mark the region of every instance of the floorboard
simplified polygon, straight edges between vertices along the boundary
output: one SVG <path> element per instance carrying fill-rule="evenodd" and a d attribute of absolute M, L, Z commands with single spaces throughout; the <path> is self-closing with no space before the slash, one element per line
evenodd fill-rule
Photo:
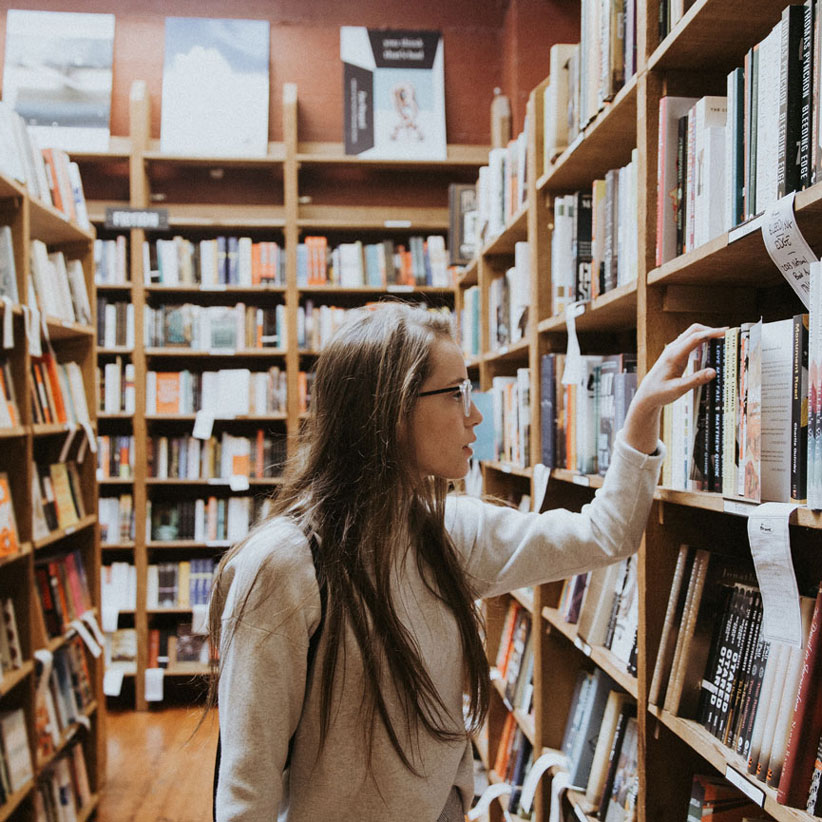
<path fill-rule="evenodd" d="M 216 713 L 207 719 L 192 737 L 201 710 L 197 708 L 175 707 L 143 712 L 133 711 L 109 712 L 107 718 L 108 778 L 99 803 L 95 822 L 208 822 L 211 818 L 213 768 L 217 737 Z"/>

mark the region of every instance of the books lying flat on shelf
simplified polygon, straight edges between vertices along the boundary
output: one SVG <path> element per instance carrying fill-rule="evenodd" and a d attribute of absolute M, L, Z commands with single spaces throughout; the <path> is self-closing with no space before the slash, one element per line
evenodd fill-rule
<path fill-rule="evenodd" d="M 266 156 L 268 147 L 269 75 L 269 22 L 264 20 L 220 19 L 167 17 L 165 21 L 165 48 L 163 70 L 161 122 L 161 151 L 175 154 L 209 156 Z"/>
<path fill-rule="evenodd" d="M 343 65 L 344 150 L 346 154 L 368 158 L 406 160 L 443 160 L 447 158 L 444 85 L 444 51 L 442 34 L 437 31 L 373 29 L 344 25 L 340 30 L 340 55 Z"/>
<path fill-rule="evenodd" d="M 25 118 L 40 146 L 58 146 L 70 151 L 107 151 L 109 146 L 109 125 L 112 84 L 113 49 L 115 16 L 111 14 L 10 10 L 7 20 L 3 99 Z"/>

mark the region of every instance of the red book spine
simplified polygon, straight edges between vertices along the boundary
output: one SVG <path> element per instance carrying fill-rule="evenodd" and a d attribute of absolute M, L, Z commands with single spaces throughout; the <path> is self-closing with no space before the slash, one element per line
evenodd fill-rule
<path fill-rule="evenodd" d="M 822 689 L 820 685 L 820 668 L 822 661 L 820 650 L 820 635 L 822 631 L 822 586 L 816 598 L 810 631 L 805 651 L 802 672 L 795 702 L 795 706 L 777 796 L 777 803 L 793 807 L 805 807 L 815 760 L 816 750 L 822 718 Z"/>

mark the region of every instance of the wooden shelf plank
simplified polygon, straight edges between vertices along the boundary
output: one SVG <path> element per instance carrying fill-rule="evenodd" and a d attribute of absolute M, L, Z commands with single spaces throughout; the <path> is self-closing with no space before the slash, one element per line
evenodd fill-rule
<path fill-rule="evenodd" d="M 422 168 L 445 169 L 457 167 L 478 167 L 487 164 L 490 147 L 485 145 L 451 144 L 447 145 L 447 157 L 442 160 L 392 160 L 365 158 L 354 155 L 345 155 L 343 143 L 327 142 L 299 142 L 297 153 L 297 162 L 303 165 L 348 165 L 413 171 Z"/>
<path fill-rule="evenodd" d="M 565 150 L 537 182 L 538 191 L 567 192 L 590 188 L 593 179 L 604 177 L 607 171 L 627 164 L 631 158 L 631 150 L 637 146 L 637 80 L 636 75 L 621 89 L 615 97 L 584 130 L 581 137 Z"/>
<path fill-rule="evenodd" d="M 501 233 L 487 241 L 480 253 L 482 257 L 509 256 L 514 254 L 516 243 L 527 240 L 527 217 L 528 213 L 527 206 L 524 206 L 510 219 Z"/>
<path fill-rule="evenodd" d="M 300 215 L 297 221 L 298 228 L 308 231 L 328 231 L 387 232 L 394 233 L 398 231 L 411 233 L 424 231 L 443 232 L 448 230 L 448 208 L 400 206 L 381 207 L 377 206 L 352 206 L 344 208 L 338 206 L 306 205 L 300 207 Z"/>
<path fill-rule="evenodd" d="M 696 0 L 665 39 L 652 53 L 647 64 L 650 70 L 668 70 L 679 69 L 692 72 L 697 65 L 700 70 L 725 73 L 742 64 L 745 54 L 749 48 L 764 38 L 778 21 L 785 4 L 782 0 L 758 0 L 755 4 L 742 0 Z"/>
<path fill-rule="evenodd" d="M 575 326 L 578 333 L 604 331 L 626 330 L 637 327 L 637 282 L 633 281 L 601 295 L 585 306 L 583 314 L 576 318 Z M 538 325 L 538 332 L 543 333 L 566 333 L 566 322 L 564 313 L 542 320 Z"/>
<path fill-rule="evenodd" d="M 262 156 L 225 156 L 205 155 L 201 156 L 167 153 L 160 150 L 159 140 L 151 140 L 148 151 L 143 152 L 142 157 L 148 169 L 153 165 L 199 166 L 214 167 L 232 167 L 237 168 L 248 167 L 252 168 L 270 166 L 281 166 L 285 160 L 285 145 L 281 142 L 269 142 L 266 155 Z"/>

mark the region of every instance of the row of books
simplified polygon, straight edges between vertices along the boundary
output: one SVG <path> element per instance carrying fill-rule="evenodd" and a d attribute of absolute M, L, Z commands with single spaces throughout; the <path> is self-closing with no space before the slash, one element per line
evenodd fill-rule
<path fill-rule="evenodd" d="M 132 627 L 123 627 L 104 634 L 105 639 L 103 651 L 105 670 L 121 671 L 125 674 L 136 674 L 137 660 L 137 630 Z"/>
<path fill-rule="evenodd" d="M 97 408 L 98 412 L 105 414 L 134 414 L 136 404 L 136 368 L 134 363 L 118 355 L 114 359 L 96 368 Z"/>
<path fill-rule="evenodd" d="M 129 271 L 128 242 L 125 234 L 121 234 L 113 239 L 95 239 L 93 251 L 94 267 L 94 283 L 101 285 L 122 285 L 129 284 L 131 280 Z"/>
<path fill-rule="evenodd" d="M 20 639 L 16 609 L 13 597 L 4 595 L 0 600 L 0 668 L 4 675 L 22 668 L 23 662 L 23 652 Z"/>
<path fill-rule="evenodd" d="M 254 241 L 248 236 L 221 236 L 196 241 L 180 236 L 169 239 L 144 240 L 142 252 L 144 284 L 169 286 L 188 285 L 216 286 L 229 285 L 252 287 L 260 285 L 285 286 L 285 250 L 275 241 Z"/>
<path fill-rule="evenodd" d="M 71 744 L 66 753 L 60 756 L 39 776 L 34 795 L 34 812 L 36 822 L 70 822 L 80 818 L 83 812 L 89 807 L 92 797 L 82 743 L 78 741 Z"/>
<path fill-rule="evenodd" d="M 524 129 L 516 138 L 509 140 L 506 146 L 492 148 L 489 152 L 488 164 L 479 168 L 476 189 L 477 221 L 475 231 L 486 244 L 502 232 L 507 224 L 524 206 L 527 196 L 527 116 Z"/>
<path fill-rule="evenodd" d="M 705 819 L 718 820 L 725 822 L 766 822 L 770 817 L 762 816 L 760 807 L 749 799 L 723 778 L 708 774 L 694 774 L 689 799 L 687 822 Z"/>
<path fill-rule="evenodd" d="M 533 762 L 533 745 L 513 713 L 508 713 L 505 718 L 493 763 L 493 770 L 497 777 L 512 788 L 510 795 L 506 803 L 508 812 L 515 813 L 520 810 L 520 801 L 524 779 Z"/>
<path fill-rule="evenodd" d="M 220 437 L 212 436 L 206 440 L 185 436 L 174 437 L 154 436 L 147 441 L 147 473 L 149 477 L 186 480 L 229 478 L 235 476 L 254 478 L 276 477 L 280 474 L 286 458 L 286 445 L 284 437 L 271 435 L 259 427 L 253 437 L 236 436 L 223 431 Z"/>
<path fill-rule="evenodd" d="M 592 671 L 583 669 L 578 672 L 561 744 L 570 786 L 585 793 L 586 800 L 598 819 L 608 822 L 621 822 L 626 819 L 633 819 L 638 788 L 637 731 L 636 705 L 632 697 L 622 691 L 602 669 Z"/>
<path fill-rule="evenodd" d="M 687 370 L 698 370 L 706 366 L 716 369 L 716 380 L 666 409 L 662 435 L 670 450 L 663 468 L 663 484 L 679 489 L 717 491 L 728 497 L 748 500 L 806 503 L 811 507 L 820 507 L 822 500 L 808 493 L 816 487 L 814 479 L 821 470 L 817 465 L 816 430 L 808 425 L 807 409 L 816 407 L 816 395 L 808 383 L 809 315 L 803 314 L 784 320 L 743 324 L 729 329 L 723 339 L 712 341 L 694 352 Z"/>
<path fill-rule="evenodd" d="M 723 744 L 747 760 L 749 773 L 776 790 L 778 803 L 804 809 L 809 802 L 818 744 L 822 735 L 822 662 L 819 631 L 822 626 L 822 588 L 812 596 L 800 596 L 799 608 L 802 622 L 802 645 L 794 647 L 764 638 L 762 598 L 750 562 L 704 549 L 683 545 L 679 549 L 649 694 L 650 703 L 662 706 L 666 711 L 700 723 Z"/>
<path fill-rule="evenodd" d="M 132 479 L 134 475 L 134 435 L 99 435 L 97 439 L 98 446 L 97 451 L 97 476 L 98 480 L 115 478 L 120 479 Z"/>
<path fill-rule="evenodd" d="M 530 611 L 513 598 L 509 603 L 503 624 L 495 661 L 495 673 L 491 675 L 499 678 L 500 685 L 509 710 L 518 711 L 525 715 L 531 715 L 533 711 L 534 637 L 532 631 L 532 619 Z"/>
<path fill-rule="evenodd" d="M 560 314 L 573 301 L 588 301 L 636 279 L 638 268 L 638 234 L 636 220 L 638 204 L 638 154 L 634 149 L 631 162 L 624 167 L 609 170 L 603 179 L 594 179 L 591 192 L 583 191 L 557 197 L 554 201 L 554 225 L 551 242 L 551 264 L 552 314 Z"/>
<path fill-rule="evenodd" d="M 458 337 L 463 354 L 466 359 L 478 356 L 481 351 L 480 333 L 481 329 L 480 304 L 480 289 L 478 285 L 466 287 L 462 292 L 462 306 L 459 313 Z"/>
<path fill-rule="evenodd" d="M 580 44 L 555 44 L 551 46 L 549 58 L 550 67 L 549 82 L 544 93 L 544 149 L 543 164 L 546 171 L 559 154 L 574 142 L 587 125 L 637 71 L 636 44 L 636 0 L 609 0 L 605 2 L 583 0 L 581 7 Z"/>
<path fill-rule="evenodd" d="M 69 630 L 71 623 L 93 607 L 85 564 L 81 552 L 76 549 L 35 564 L 35 588 L 49 638 L 61 637 Z"/>
<path fill-rule="evenodd" d="M 213 558 L 201 558 L 183 561 L 150 564 L 147 569 L 147 581 L 146 604 L 147 609 L 154 610 L 166 608 L 177 609 L 185 609 L 195 606 L 206 606 L 208 602 L 215 567 Z"/>
<path fill-rule="evenodd" d="M 200 498 L 173 502 L 154 500 L 147 501 L 147 541 L 235 542 L 246 536 L 250 526 L 269 510 L 269 502 L 266 498 L 244 496 L 218 497 L 211 495 L 206 498 Z"/>
<path fill-rule="evenodd" d="M 0 360 L 0 428 L 17 427 L 21 421 L 19 408 L 16 397 L 17 396 L 9 360 Z"/>
<path fill-rule="evenodd" d="M 517 368 L 515 376 L 496 376 L 492 378 L 491 390 L 494 434 L 494 459 L 521 467 L 528 467 L 530 463 L 530 428 L 531 424 L 530 399 L 530 368 Z"/>
<path fill-rule="evenodd" d="M 136 610 L 137 582 L 136 568 L 134 564 L 122 561 L 116 561 L 101 566 L 101 610 L 103 614 L 114 612 L 127 612 Z"/>
<path fill-rule="evenodd" d="M 20 303 L 19 295 L 20 289 L 18 283 L 18 274 L 15 260 L 12 230 L 9 225 L 1 225 L 0 230 L 0 298 L 7 298 L 14 303 Z"/>
<path fill-rule="evenodd" d="M 86 515 L 86 507 L 83 495 L 83 488 L 78 463 L 72 459 L 65 462 L 42 463 L 38 462 L 34 463 L 32 473 L 32 487 L 33 533 L 34 539 L 39 539 L 58 529 L 65 529 L 75 525 Z"/>
<path fill-rule="evenodd" d="M 83 643 L 79 636 L 75 634 L 56 650 L 50 660 L 36 659 L 37 689 L 35 703 L 36 751 L 38 764 L 42 765 L 60 749 L 63 739 L 72 726 L 84 720 L 85 714 L 94 701 L 94 693 Z"/>
<path fill-rule="evenodd" d="M 195 673 L 202 672 L 209 659 L 209 647 L 207 637 L 203 634 L 194 633 L 191 622 L 181 622 L 171 628 L 150 628 L 148 635 L 148 667 L 165 669 L 169 672 L 188 672 Z"/>
<path fill-rule="evenodd" d="M 78 259 L 67 259 L 62 251 L 49 252 L 45 242 L 34 238 L 30 245 L 30 260 L 31 282 L 36 303 L 36 307 L 42 315 L 54 317 L 64 321 L 88 325 L 92 323 L 92 315 L 82 262 Z"/>
<path fill-rule="evenodd" d="M 550 468 L 564 468 L 582 473 L 604 475 L 609 465 L 615 437 L 622 426 L 637 385 L 636 355 L 631 353 L 612 355 L 582 355 L 577 374 L 566 374 L 566 354 L 552 354 L 542 355 L 540 376 L 541 432 L 542 463 Z M 573 381 L 564 384 L 563 380 L 572 377 Z"/>
<path fill-rule="evenodd" d="M 324 285 L 332 285 L 344 288 L 372 287 L 381 289 L 390 286 L 428 286 L 448 288 L 453 286 L 454 278 L 449 262 L 445 239 L 442 235 L 410 236 L 407 245 L 387 239 L 374 243 L 365 243 L 359 240 L 343 243 L 330 248 L 327 236 L 305 236 L 297 251 L 297 287 Z"/>
<path fill-rule="evenodd" d="M 637 639 L 638 617 L 637 566 L 636 556 L 604 567 L 576 575 L 564 581 L 558 608 L 561 617 L 570 624 L 576 624 L 578 637 L 589 646 L 604 647 L 625 666 L 626 671 L 635 676 L 637 672 Z"/>
<path fill-rule="evenodd" d="M 32 357 L 30 361 L 31 378 L 29 382 L 32 398 L 32 415 L 34 423 L 55 423 L 77 425 L 88 425 L 90 418 L 82 370 L 77 362 L 58 362 L 51 351 L 47 350 L 39 357 Z M 9 380 L 5 387 L 13 389 L 13 381 Z"/>
<path fill-rule="evenodd" d="M 134 304 L 121 300 L 111 300 L 102 295 L 97 296 L 97 346 L 106 348 L 123 347 L 133 348 L 135 343 L 134 322 Z"/>
<path fill-rule="evenodd" d="M 115 545 L 135 539 L 135 525 L 133 497 L 131 493 L 123 493 L 117 496 L 100 496 L 98 502 L 98 521 L 100 529 L 100 537 L 102 545 Z"/>
<path fill-rule="evenodd" d="M 275 366 L 265 371 L 252 371 L 248 369 L 222 369 L 218 371 L 193 372 L 188 370 L 178 371 L 148 371 L 146 383 L 146 413 L 154 415 L 185 415 L 202 411 L 213 414 L 215 418 L 230 418 L 247 415 L 264 415 L 286 412 L 286 376 L 283 370 Z"/>
<path fill-rule="evenodd" d="M 181 347 L 199 351 L 234 351 L 242 349 L 285 348 L 287 344 L 286 330 L 287 324 L 284 305 L 263 308 L 239 302 L 230 306 L 202 306 L 188 303 L 180 305 L 165 305 L 155 308 L 147 306 L 144 313 L 144 342 L 147 347 Z"/>
<path fill-rule="evenodd" d="M 2 755 L 0 759 L 0 798 L 4 802 L 13 794 L 28 787 L 34 776 L 26 719 L 23 707 L 0 712 L 0 747 Z"/>
<path fill-rule="evenodd" d="M 489 346 L 492 351 L 517 342 L 526 336 L 529 316 L 530 294 L 530 257 L 529 244 L 525 242 L 516 242 L 514 252 L 514 265 L 506 270 L 505 275 L 491 279 L 488 292 Z M 468 331 L 473 337 L 473 330 Z"/>
<path fill-rule="evenodd" d="M 85 228 L 89 226 L 86 203 L 79 168 L 62 149 L 52 148 L 41 149 L 22 117 L 8 104 L 0 102 L 0 141 L 1 151 L 0 172 L 8 177 L 26 185 L 31 196 L 59 210 L 70 220 Z"/>

